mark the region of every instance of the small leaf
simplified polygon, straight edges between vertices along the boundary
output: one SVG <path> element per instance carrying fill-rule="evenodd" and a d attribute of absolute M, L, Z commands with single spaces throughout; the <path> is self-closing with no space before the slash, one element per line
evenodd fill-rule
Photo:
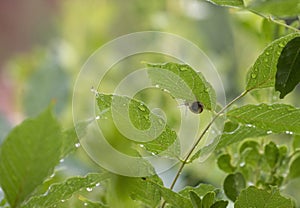
<path fill-rule="evenodd" d="M 202 197 L 206 195 L 208 193 L 213 191 L 217 191 L 216 187 L 213 186 L 209 184 L 199 184 L 199 185 L 195 187 L 187 186 L 182 190 L 178 193 L 181 195 L 187 198 L 188 196 L 189 198 L 189 192 L 195 192 L 198 196 Z"/>
<path fill-rule="evenodd" d="M 203 197 L 202 202 L 202 208 L 210 208 L 214 202 L 215 196 L 215 192 L 210 192 L 208 193 Z"/>
<path fill-rule="evenodd" d="M 249 9 L 254 10 L 257 12 L 261 12 L 267 14 L 284 17 L 289 17 L 298 15 L 300 13 L 299 2 L 298 0 L 286 0 L 282 1 L 278 0 L 270 0 L 266 1 L 258 0 L 253 0 L 249 6 Z"/>
<path fill-rule="evenodd" d="M 285 97 L 285 95 L 286 95 L 292 91 L 300 81 L 300 37 L 296 37 L 288 42 L 283 49 L 280 56 L 278 60 L 277 67 L 276 78 L 275 87 L 276 91 L 280 91 L 280 97 L 281 99 Z"/>
<path fill-rule="evenodd" d="M 191 191 L 189 192 L 191 201 L 193 206 L 193 208 L 202 208 L 202 200 L 200 198 L 195 192 Z"/>
<path fill-rule="evenodd" d="M 208 1 L 221 6 L 237 7 L 243 7 L 244 5 L 244 4 L 243 0 L 206 0 Z"/>
<path fill-rule="evenodd" d="M 300 36 L 298 33 L 294 33 L 285 36 L 274 41 L 264 49 L 263 53 L 258 57 L 254 64 L 250 69 L 248 73 L 246 90 L 251 90 L 257 88 L 259 88 L 274 87 L 275 83 L 275 77 L 277 69 L 276 67 L 278 59 L 283 48 L 286 44 L 288 42 L 294 38 L 298 36 Z"/>
<path fill-rule="evenodd" d="M 221 200 L 216 202 L 209 208 L 226 208 L 228 204 L 228 201 Z"/>
<path fill-rule="evenodd" d="M 274 142 L 271 142 L 265 146 L 265 148 L 264 155 L 267 161 L 268 165 L 272 168 L 274 168 L 278 161 L 280 155 L 279 154 L 279 150 Z"/>
<path fill-rule="evenodd" d="M 221 148 L 226 147 L 229 145 L 240 142 L 247 138 L 253 138 L 263 136 L 271 132 L 269 132 L 265 130 L 258 128 L 259 127 L 254 128 L 251 126 L 244 124 L 238 124 L 234 122 L 230 121 L 229 121 L 225 123 L 224 129 L 217 147 L 216 149 L 220 149 Z"/>
<path fill-rule="evenodd" d="M 230 200 L 235 201 L 239 195 L 242 189 L 243 190 L 246 186 L 246 182 L 243 175 L 240 173 L 236 173 L 234 174 L 230 174 L 225 178 L 224 183 L 224 191 L 226 195 Z"/>
<path fill-rule="evenodd" d="M 107 173 L 91 173 L 84 177 L 72 177 L 61 183 L 55 184 L 53 184 L 45 194 L 39 196 L 35 196 L 30 199 L 22 208 L 43 207 L 52 207 L 61 202 L 61 200 L 66 200 L 70 198 L 73 194 L 83 189 L 89 188 L 93 188 L 94 187 L 101 182 L 109 178 L 109 174 Z"/>
<path fill-rule="evenodd" d="M 225 172 L 229 173 L 233 172 L 236 168 L 235 167 L 231 165 L 231 156 L 228 154 L 224 154 L 219 157 L 218 156 L 218 160 L 217 163 L 219 168 Z"/>
<path fill-rule="evenodd" d="M 235 208 L 254 208 L 252 207 L 261 208 L 292 208 L 294 207 L 291 200 L 281 196 L 279 190 L 271 190 L 271 192 L 269 192 L 265 190 L 259 189 L 255 187 L 251 186 L 241 192 L 235 203 Z"/>
<path fill-rule="evenodd" d="M 22 203 L 36 188 L 39 185 L 52 173 L 54 168 L 59 162 L 61 156 L 61 152 L 60 150 L 62 142 L 62 138 L 59 124 L 53 116 L 49 107 L 48 109 L 33 119 L 27 119 L 11 131 L 1 146 L 0 153 L 0 183 L 9 203 L 12 207 L 16 207 Z"/>
<path fill-rule="evenodd" d="M 182 99 L 188 102 L 200 101 L 204 105 L 204 109 L 210 110 L 214 110 L 216 103 L 216 95 L 214 90 L 210 84 L 206 81 L 203 75 L 199 72 L 194 71 L 189 65 L 184 64 L 172 63 L 156 64 L 152 64 L 148 63 L 147 66 L 152 68 L 148 69 L 148 73 L 152 83 L 162 89 L 169 91 L 172 96 L 179 99 Z"/>
<path fill-rule="evenodd" d="M 264 130 L 276 133 L 282 133 L 293 134 L 293 133 L 300 134 L 300 109 L 294 107 L 289 105 L 283 104 L 275 104 L 271 105 L 263 104 L 258 105 L 247 105 L 237 108 L 230 110 L 227 114 L 227 118 L 233 121 L 256 128 L 256 127 Z"/>
<path fill-rule="evenodd" d="M 300 177 L 300 156 L 298 157 L 292 161 L 292 162 L 289 169 L 289 178 L 292 179 Z"/>

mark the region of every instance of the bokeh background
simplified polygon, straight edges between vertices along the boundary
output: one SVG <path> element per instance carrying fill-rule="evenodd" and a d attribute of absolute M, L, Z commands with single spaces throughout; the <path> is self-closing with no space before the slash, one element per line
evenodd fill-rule
<path fill-rule="evenodd" d="M 225 88 L 227 99 L 230 100 L 243 91 L 245 84 L 245 79 L 248 69 L 265 46 L 280 34 L 285 29 L 279 28 L 274 31 L 275 26 L 255 14 L 231 8 L 222 8 L 207 2 L 194 0 L 157 0 L 153 1 L 133 0 L 128 1 L 118 0 L 87 0 L 83 1 L 75 0 L 66 0 L 62 1 L 54 0 L 29 0 L 25 1 L 7 0 L 1 0 L 0 7 L 0 142 L 4 139 L 10 129 L 28 117 L 37 115 L 52 102 L 56 103 L 54 111 L 65 129 L 72 127 L 72 92 L 76 77 L 87 58 L 97 49 L 109 41 L 129 33 L 150 30 L 168 32 L 184 37 L 199 46 L 211 59 L 219 72 Z M 215 167 L 210 167 L 215 158 L 211 157 L 207 162 L 187 167 L 183 178 L 182 185 L 194 185 L 200 182 L 208 182 L 220 187 L 225 175 Z M 91 162 L 81 149 L 61 164 L 58 170 L 59 174 L 52 181 L 59 180 L 69 175 L 82 174 L 92 170 L 97 170 L 96 165 Z M 300 93 L 296 91 L 288 95 L 286 101 L 298 106 L 297 97 Z M 255 102 L 253 98 L 249 97 L 243 102 Z M 263 95 L 260 101 L 266 101 Z"/>

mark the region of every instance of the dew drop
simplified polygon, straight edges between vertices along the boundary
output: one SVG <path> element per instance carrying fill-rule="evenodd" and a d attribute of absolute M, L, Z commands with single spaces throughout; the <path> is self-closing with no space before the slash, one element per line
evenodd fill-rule
<path fill-rule="evenodd" d="M 94 119 L 99 120 L 100 118 L 100 116 L 96 116 L 96 118 Z"/>
<path fill-rule="evenodd" d="M 60 161 L 58 162 L 63 163 L 64 161 L 64 159 L 60 159 Z"/>
<path fill-rule="evenodd" d="M 94 189 L 87 187 L 89 188 L 86 188 L 87 191 L 90 192 Z"/>
<path fill-rule="evenodd" d="M 54 172 L 51 176 L 50 174 L 50 178 L 52 178 L 56 175 L 55 174 Z"/>
<path fill-rule="evenodd" d="M 156 154 L 153 152 L 150 153 L 154 156 Z"/>
<path fill-rule="evenodd" d="M 257 77 L 257 74 L 253 73 L 252 72 L 251 76 L 253 79 Z"/>
<path fill-rule="evenodd" d="M 240 167 L 244 167 L 245 166 L 245 162 L 241 162 L 243 163 L 240 163 Z"/>
<path fill-rule="evenodd" d="M 157 88 L 161 87 L 157 84 L 154 86 Z"/>
<path fill-rule="evenodd" d="M 88 206 L 88 202 L 87 204 L 86 202 L 82 205 L 87 206 Z"/>
<path fill-rule="evenodd" d="M 59 201 L 63 202 L 62 203 L 66 201 L 63 199 Z"/>
<path fill-rule="evenodd" d="M 294 133 L 290 131 L 285 131 L 286 134 L 292 135 Z"/>
<path fill-rule="evenodd" d="M 80 143 L 76 143 L 75 146 L 77 148 L 81 147 L 80 146 Z"/>
<path fill-rule="evenodd" d="M 98 187 L 100 186 L 100 183 L 96 183 L 95 186 Z"/>
<path fill-rule="evenodd" d="M 272 134 L 273 132 L 270 130 L 265 133 L 269 134 Z"/>
<path fill-rule="evenodd" d="M 138 145 L 142 148 L 144 148 L 144 145 L 142 144 Z"/>

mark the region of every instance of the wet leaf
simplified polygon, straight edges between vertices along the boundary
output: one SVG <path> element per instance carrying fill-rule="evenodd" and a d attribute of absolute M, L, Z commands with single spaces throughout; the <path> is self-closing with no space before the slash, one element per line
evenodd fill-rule
<path fill-rule="evenodd" d="M 294 38 L 300 36 L 298 33 L 294 33 L 285 36 L 274 41 L 265 48 L 263 52 L 257 59 L 254 64 L 250 69 L 248 73 L 247 80 L 246 90 L 250 90 L 258 88 L 274 87 L 275 85 L 275 77 L 277 69 L 277 62 L 281 52 L 287 43 L 288 42 Z"/>
<path fill-rule="evenodd" d="M 27 119 L 11 131 L 1 146 L 0 153 L 0 183 L 8 201 L 12 207 L 16 207 L 29 197 L 31 193 L 35 190 L 38 185 L 42 184 L 46 177 L 52 174 L 54 167 L 58 164 L 61 157 L 61 153 L 62 137 L 59 124 L 53 116 L 51 112 L 51 108 L 48 109 L 36 117 L 34 118 Z"/>
<path fill-rule="evenodd" d="M 243 0 L 208 0 L 206 1 L 212 2 L 218 5 L 223 6 L 239 7 L 243 7 L 244 5 L 244 4 Z"/>
<path fill-rule="evenodd" d="M 172 63 L 156 64 L 152 64 L 148 63 L 147 66 L 152 68 L 148 68 L 148 73 L 153 85 L 155 85 L 164 90 L 167 90 L 173 97 L 178 99 L 182 99 L 188 102 L 200 101 L 204 105 L 204 109 L 210 110 L 214 110 L 216 103 L 216 95 L 214 90 L 210 84 L 206 81 L 203 75 L 199 72 L 194 71 L 189 65 L 184 64 Z"/>
<path fill-rule="evenodd" d="M 300 109 L 294 107 L 289 105 L 283 104 L 275 104 L 271 105 L 265 104 L 261 104 L 259 105 L 247 105 L 237 108 L 233 109 L 228 112 L 227 117 L 234 122 L 236 122 L 256 128 L 256 127 L 264 130 L 269 131 L 276 133 L 282 133 L 293 134 L 293 133 L 300 134 Z"/>

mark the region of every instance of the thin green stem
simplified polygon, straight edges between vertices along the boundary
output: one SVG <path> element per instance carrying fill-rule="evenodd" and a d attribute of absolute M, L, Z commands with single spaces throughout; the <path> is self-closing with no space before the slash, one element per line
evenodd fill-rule
<path fill-rule="evenodd" d="M 300 30 L 296 28 L 284 23 L 273 18 L 271 15 L 267 16 L 260 13 L 256 11 L 249 9 L 247 9 L 248 11 L 252 13 L 268 20 L 274 23 L 287 28 L 299 33 L 300 31 Z"/>
<path fill-rule="evenodd" d="M 246 95 L 249 91 L 250 90 L 246 90 L 221 109 L 213 118 L 208 124 L 202 132 L 195 144 L 192 147 L 185 158 L 182 162 L 174 178 L 170 187 L 171 191 L 173 189 L 179 177 L 182 172 L 183 168 L 184 168 L 193 152 L 196 148 L 204 136 L 211 126 L 220 115 L 234 103 L 241 98 Z M 162 205 L 162 208 L 164 208 L 166 203 L 165 201 Z"/>

